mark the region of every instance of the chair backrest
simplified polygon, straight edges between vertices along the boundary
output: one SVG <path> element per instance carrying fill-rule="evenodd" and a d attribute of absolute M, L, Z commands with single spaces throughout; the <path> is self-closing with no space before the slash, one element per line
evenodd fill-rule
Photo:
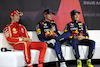
<path fill-rule="evenodd" d="M 40 40 L 38 38 L 36 31 L 28 31 L 28 33 L 30 37 L 32 40 L 33 41 L 40 42 Z"/>
<path fill-rule="evenodd" d="M 3 47 L 5 47 L 9 49 L 13 49 L 14 48 L 10 45 L 9 44 L 6 39 L 3 33 L 0 33 L 0 49 Z"/>
<path fill-rule="evenodd" d="M 89 36 L 89 38 L 97 42 L 98 44 L 100 41 L 100 30 L 88 30 Z M 0 33 L 0 50 L 2 47 L 6 47 L 8 49 L 12 49 L 14 48 L 10 45 L 8 43 L 3 33 Z M 40 42 L 40 41 L 37 36 L 36 31 L 28 31 L 28 33 L 30 37 L 32 40 L 33 41 Z M 60 34 L 64 33 L 61 31 L 60 31 L 59 30 Z"/>
<path fill-rule="evenodd" d="M 89 35 L 89 39 L 93 40 L 97 43 L 100 43 L 100 30 L 88 30 Z"/>

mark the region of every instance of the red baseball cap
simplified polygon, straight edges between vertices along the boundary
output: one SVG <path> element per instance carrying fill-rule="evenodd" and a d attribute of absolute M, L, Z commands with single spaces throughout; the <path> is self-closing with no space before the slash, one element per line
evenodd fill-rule
<path fill-rule="evenodd" d="M 10 13 L 10 17 L 18 13 L 19 13 L 21 17 L 23 14 L 23 13 L 17 10 L 15 10 Z"/>

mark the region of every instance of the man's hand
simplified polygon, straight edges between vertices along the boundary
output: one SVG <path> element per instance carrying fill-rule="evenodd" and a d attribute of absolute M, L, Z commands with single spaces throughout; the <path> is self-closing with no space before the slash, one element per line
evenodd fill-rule
<path fill-rule="evenodd" d="M 58 37 L 59 36 L 55 33 L 54 32 L 54 36 Z"/>
<path fill-rule="evenodd" d="M 54 32 L 56 30 L 54 25 L 50 30 L 52 32 Z M 58 37 L 58 36 L 55 32 L 54 36 Z"/>
<path fill-rule="evenodd" d="M 85 36 L 81 35 L 77 35 L 79 36 L 74 36 L 74 39 L 82 40 L 85 39 Z"/>
<path fill-rule="evenodd" d="M 32 43 L 32 39 L 27 40 L 31 43 Z"/>
<path fill-rule="evenodd" d="M 78 40 L 82 40 L 86 38 L 84 37 L 86 36 L 80 35 L 78 36 Z"/>
<path fill-rule="evenodd" d="M 32 40 L 33 39 L 28 38 L 22 37 L 23 41 L 29 41 L 31 44 Z"/>
<path fill-rule="evenodd" d="M 23 41 L 28 41 L 29 38 L 22 37 Z"/>
<path fill-rule="evenodd" d="M 78 39 L 78 36 L 74 36 L 74 39 Z"/>
<path fill-rule="evenodd" d="M 56 31 L 55 30 L 55 26 L 54 26 L 49 30 L 52 32 Z"/>

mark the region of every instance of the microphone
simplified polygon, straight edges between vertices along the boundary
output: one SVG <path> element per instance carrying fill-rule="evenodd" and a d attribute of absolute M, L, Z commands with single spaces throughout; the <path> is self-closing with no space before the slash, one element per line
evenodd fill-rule
<path fill-rule="evenodd" d="M 8 49 L 4 47 L 0 49 L 2 50 L 0 51 L 4 52 L 9 51 L 13 51 Z"/>

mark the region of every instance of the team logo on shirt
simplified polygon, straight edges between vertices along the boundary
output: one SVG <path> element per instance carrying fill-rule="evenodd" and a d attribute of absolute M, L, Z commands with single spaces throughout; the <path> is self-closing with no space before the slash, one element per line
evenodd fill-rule
<path fill-rule="evenodd" d="M 47 23 L 44 23 L 44 28 L 48 28 Z"/>
<path fill-rule="evenodd" d="M 8 28 L 7 26 L 4 30 L 5 37 L 9 37 L 9 33 Z"/>
<path fill-rule="evenodd" d="M 73 27 L 74 27 L 74 23 L 70 23 L 70 26 Z"/>
<path fill-rule="evenodd" d="M 50 29 L 44 29 L 45 32 L 50 31 Z"/>
<path fill-rule="evenodd" d="M 84 25 L 82 23 L 78 23 L 78 25 Z"/>
<path fill-rule="evenodd" d="M 21 27 L 21 32 L 24 33 L 24 29 L 22 28 Z"/>
<path fill-rule="evenodd" d="M 51 21 L 51 23 L 56 23 L 53 21 Z"/>
<path fill-rule="evenodd" d="M 16 28 L 13 28 L 12 30 L 15 35 L 17 32 Z"/>

